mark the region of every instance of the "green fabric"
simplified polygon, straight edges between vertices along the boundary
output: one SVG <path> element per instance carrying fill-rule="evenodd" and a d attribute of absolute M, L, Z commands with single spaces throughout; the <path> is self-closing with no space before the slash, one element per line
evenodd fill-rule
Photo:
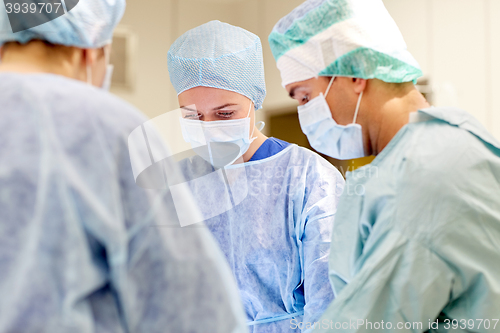
<path fill-rule="evenodd" d="M 379 79 L 388 83 L 416 82 L 423 74 L 417 62 L 408 51 L 400 32 L 381 0 L 314 0 L 308 0 L 278 22 L 269 36 L 270 47 L 282 73 L 282 84 L 286 85 L 294 81 L 296 73 L 296 80 L 303 80 L 307 77 L 335 75 L 368 79 Z M 322 59 L 329 59 L 328 54 L 322 54 L 318 52 L 332 52 L 321 46 L 326 42 L 336 53 L 336 60 L 331 63 L 324 63 Z M 330 32 L 329 28 L 338 24 L 338 29 Z M 350 24 L 343 25 L 339 24 L 350 19 Z M 375 35 L 367 32 L 375 30 L 379 32 Z M 316 43 L 320 45 L 322 50 L 318 50 Z M 292 58 L 282 58 L 283 54 Z"/>
<path fill-rule="evenodd" d="M 359 48 L 340 57 L 325 69 L 319 73 L 319 76 L 340 76 L 353 77 L 365 79 L 377 79 L 391 83 L 397 83 L 413 81 L 416 83 L 416 80 L 423 75 L 421 70 L 389 55 L 367 48 Z"/>
<path fill-rule="evenodd" d="M 289 27 L 285 33 L 280 33 L 276 31 L 270 32 L 269 41 L 273 55 L 276 61 L 283 55 L 294 48 L 305 44 L 311 38 L 327 29 L 333 25 L 352 17 L 352 10 L 347 0 L 340 0 L 336 1 L 327 1 L 310 12 L 303 17 L 297 20 Z"/>
<path fill-rule="evenodd" d="M 500 311 L 500 207 L 498 200 L 500 193 L 500 144 L 479 122 L 466 112 L 458 109 L 430 108 L 418 111 L 422 120 L 404 126 L 371 164 L 347 174 L 345 186 L 335 218 L 330 256 L 330 276 L 336 297 L 319 322 L 347 323 L 344 333 L 378 332 L 421 332 L 429 330 L 429 321 L 435 321 L 441 313 L 452 320 L 474 322 L 473 328 L 467 324 L 468 332 L 488 332 L 500 330 L 500 323 L 492 330 Z M 461 330 L 446 330 L 446 324 L 441 321 L 435 332 L 464 332 Z M 385 323 L 385 329 L 375 330 L 367 323 Z M 408 323 L 413 329 L 396 328 L 397 323 Z M 481 318 L 491 325 L 490 330 L 481 323 Z M 413 323 L 422 323 L 419 329 Z M 332 331 L 322 326 L 323 331 Z M 356 325 L 349 325 L 351 319 Z"/>

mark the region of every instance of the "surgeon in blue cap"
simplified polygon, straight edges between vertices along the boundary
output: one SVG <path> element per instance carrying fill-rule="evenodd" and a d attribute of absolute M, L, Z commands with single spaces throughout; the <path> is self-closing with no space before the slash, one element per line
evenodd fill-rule
<path fill-rule="evenodd" d="M 197 155 L 182 161 L 181 165 L 208 227 L 219 243 L 233 271 L 246 312 L 250 332 L 259 333 L 284 332 L 311 332 L 313 322 L 317 321 L 334 297 L 328 277 L 328 259 L 333 221 L 339 196 L 343 188 L 344 181 L 338 170 L 317 154 L 299 146 L 274 138 L 267 138 L 255 123 L 255 112 L 261 108 L 266 93 L 261 43 L 257 36 L 241 28 L 217 21 L 212 21 L 190 30 L 177 39 L 168 52 L 168 63 L 171 81 L 177 92 L 183 115 L 179 120 L 184 140 L 190 143 Z"/>
<path fill-rule="evenodd" d="M 381 0 L 308 0 L 278 22 L 269 37 L 270 45 L 282 75 L 283 83 L 291 97 L 299 101 L 299 120 L 313 147 L 335 158 L 345 159 L 377 155 L 371 164 L 347 174 L 346 184 L 335 220 L 330 257 L 330 276 L 336 297 L 317 326 L 318 331 L 365 332 L 381 331 L 414 332 L 475 332 L 500 331 L 500 144 L 470 113 L 454 108 L 431 107 L 413 84 L 423 73 L 407 49 L 402 36 Z"/>
<path fill-rule="evenodd" d="M 0 2 L 0 39 L 1 53 L 0 76 L 0 286 L 0 332 L 159 332 L 246 332 L 245 317 L 234 278 L 216 242 L 205 227 L 180 228 L 180 216 L 199 214 L 187 187 L 176 198 L 190 204 L 188 211 L 178 212 L 168 190 L 145 190 L 136 185 L 130 157 L 138 152 L 127 146 L 128 135 L 146 120 L 136 109 L 99 88 L 104 84 L 112 32 L 124 12 L 125 2 L 121 0 L 83 0 L 70 9 L 66 3 L 65 14 L 35 27 L 32 20 L 43 21 L 44 17 L 8 17 L 9 3 Z M 29 8 L 35 8 L 38 2 L 27 1 Z"/>

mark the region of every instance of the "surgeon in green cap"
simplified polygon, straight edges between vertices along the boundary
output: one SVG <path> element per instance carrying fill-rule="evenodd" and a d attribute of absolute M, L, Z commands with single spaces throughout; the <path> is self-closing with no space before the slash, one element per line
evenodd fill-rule
<path fill-rule="evenodd" d="M 329 273 L 336 297 L 315 327 L 317 331 L 370 332 L 376 329 L 419 332 L 474 331 L 500 330 L 499 315 L 500 309 L 500 143 L 470 114 L 460 109 L 431 107 L 413 85 L 422 74 L 416 61 L 407 50 L 401 33 L 380 0 L 311 0 L 305 2 L 279 21 L 268 38 L 282 77 L 282 84 L 291 96 L 299 102 L 298 114 L 302 129 L 315 149 L 334 158 L 347 159 L 376 155 L 373 163 L 348 174 L 334 224 L 329 264 Z"/>

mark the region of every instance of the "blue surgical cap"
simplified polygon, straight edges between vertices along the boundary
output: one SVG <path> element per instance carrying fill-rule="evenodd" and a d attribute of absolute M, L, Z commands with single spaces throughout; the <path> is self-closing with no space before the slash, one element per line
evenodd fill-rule
<path fill-rule="evenodd" d="M 277 23 L 269 37 L 270 46 L 282 76 L 282 86 L 320 76 L 340 76 L 367 79 L 377 79 L 387 82 L 397 83 L 415 81 L 423 74 L 417 62 L 408 51 L 403 36 L 381 0 L 308 0 L 299 6 Z"/>
<path fill-rule="evenodd" d="M 54 4 L 50 1 L 23 0 L 21 4 L 27 3 L 29 8 L 37 8 L 33 15 L 29 10 L 27 14 L 19 13 L 15 15 L 13 13 L 7 14 L 7 5 L 0 1 L 0 46 L 7 42 L 19 42 L 23 44 L 36 39 L 59 45 L 71 46 L 81 48 L 99 48 L 112 42 L 113 31 L 123 15 L 125 8 L 125 0 L 64 0 L 65 5 Z M 8 11 L 13 11 L 10 6 Z M 52 7 L 44 7 L 50 5 Z"/>
<path fill-rule="evenodd" d="M 256 110 L 260 109 L 266 94 L 262 48 L 259 37 L 241 28 L 217 21 L 211 21 L 186 32 L 174 42 L 168 53 L 168 67 L 171 81 L 178 94 L 195 87 L 201 86 L 221 89 L 236 92 L 249 98 L 254 104 Z"/>

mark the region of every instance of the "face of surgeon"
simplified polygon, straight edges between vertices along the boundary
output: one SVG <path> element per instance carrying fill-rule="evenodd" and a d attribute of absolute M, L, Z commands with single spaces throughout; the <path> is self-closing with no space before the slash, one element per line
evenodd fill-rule
<path fill-rule="evenodd" d="M 181 93 L 178 97 L 179 103 L 183 111 L 184 118 L 210 122 L 215 121 L 237 119 L 246 118 L 249 114 L 250 109 L 250 123 L 254 125 L 254 120 L 255 114 L 253 104 L 247 97 L 237 93 L 220 89 L 208 87 L 196 87 Z M 191 106 L 195 105 L 196 109 Z"/>
<path fill-rule="evenodd" d="M 328 104 L 334 120 L 341 125 L 346 125 L 352 123 L 359 95 L 364 89 L 366 85 L 366 80 L 343 77 L 336 77 L 333 82 L 327 95 L 325 98 Z M 304 105 L 311 100 L 319 96 L 320 92 L 324 94 L 332 77 L 319 77 L 303 81 L 297 82 L 290 84 L 285 87 L 291 98 L 297 100 L 300 105 Z M 361 116 L 361 111 L 357 119 L 359 120 Z"/>
<path fill-rule="evenodd" d="M 426 100 L 415 87 L 412 82 L 398 83 L 387 83 L 377 79 L 367 80 L 357 78 L 341 77 L 336 77 L 333 82 L 326 98 L 327 103 L 333 118 L 339 125 L 347 125 L 353 122 L 356 107 L 360 94 L 363 93 L 356 122 L 361 125 L 363 133 L 364 149 L 367 154 L 378 154 L 396 134 L 402 126 L 408 123 L 409 113 L 429 106 Z M 319 77 L 290 84 L 286 88 L 291 97 L 303 105 L 317 96 L 325 92 L 332 77 Z"/>
<path fill-rule="evenodd" d="M 246 97 L 238 93 L 216 88 L 206 87 L 196 87 L 183 92 L 178 96 L 179 104 L 183 110 L 183 115 L 185 118 L 210 122 L 217 121 L 240 119 L 250 117 L 250 125 L 249 136 L 256 138 L 250 145 L 249 149 L 242 156 L 244 161 L 247 162 L 267 138 L 255 125 L 255 115 L 254 104 Z"/>

